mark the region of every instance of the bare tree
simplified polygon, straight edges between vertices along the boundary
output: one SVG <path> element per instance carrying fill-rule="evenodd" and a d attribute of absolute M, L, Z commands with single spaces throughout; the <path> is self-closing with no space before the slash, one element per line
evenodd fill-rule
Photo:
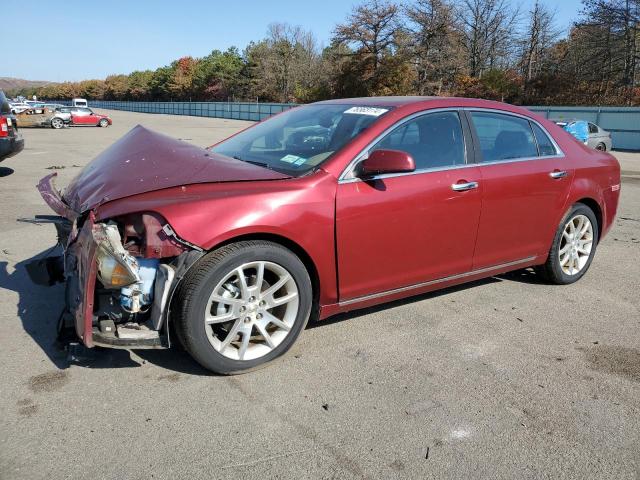
<path fill-rule="evenodd" d="M 413 4 L 406 7 L 405 11 L 409 24 L 410 42 L 412 50 L 412 60 L 417 76 L 416 92 L 422 95 L 429 93 L 440 94 L 445 83 L 452 83 L 456 73 L 462 70 L 464 62 L 460 48 L 460 37 L 455 25 L 454 11 L 452 5 L 445 0 L 418 0 Z"/>
<path fill-rule="evenodd" d="M 481 77 L 485 70 L 508 66 L 511 61 L 512 50 L 514 35 L 514 28 L 517 23 L 519 11 L 511 7 L 508 0 L 458 0 L 456 7 L 457 16 L 463 38 L 463 42 L 467 55 L 470 75 L 474 77 Z"/>
<path fill-rule="evenodd" d="M 366 54 L 372 59 L 374 72 L 378 70 L 383 54 L 394 46 L 395 36 L 399 27 L 399 7 L 395 4 L 379 0 L 373 0 L 355 7 L 347 19 L 347 23 L 337 25 L 334 31 L 334 42 L 344 44 L 352 48 L 359 54 Z"/>
<path fill-rule="evenodd" d="M 252 94 L 257 97 L 284 102 L 303 99 L 304 93 L 319 81 L 319 71 L 321 63 L 319 48 L 314 36 L 300 27 L 279 23 L 269 24 L 267 38 L 248 47 L 245 55 L 248 59 L 252 80 Z"/>
<path fill-rule="evenodd" d="M 555 11 L 552 11 L 547 7 L 536 0 L 528 15 L 527 26 L 519 40 L 520 53 L 519 51 L 521 72 L 526 81 L 531 81 L 534 77 L 540 73 L 544 66 L 543 63 L 550 49 L 557 42 L 560 32 L 554 22 Z"/>

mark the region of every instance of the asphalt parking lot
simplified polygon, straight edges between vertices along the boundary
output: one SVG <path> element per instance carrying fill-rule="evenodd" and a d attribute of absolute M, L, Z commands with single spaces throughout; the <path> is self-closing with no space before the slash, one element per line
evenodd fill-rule
<path fill-rule="evenodd" d="M 562 287 L 540 284 L 534 274 L 514 273 L 311 324 L 288 355 L 260 371 L 234 377 L 211 376 L 181 351 L 62 350 L 55 342 L 55 323 L 63 303 L 63 287 L 38 287 L 29 282 L 23 263 L 48 250 L 56 240 L 53 226 L 17 222 L 18 218 L 51 213 L 33 186 L 55 168 L 62 187 L 94 156 L 138 123 L 204 147 L 248 124 L 229 120 L 111 112 L 115 124 L 110 128 L 24 129 L 25 152 L 0 164 L 0 363 L 2 370 L 0 405 L 0 479 L 121 478 L 564 478 L 640 478 L 640 154 L 619 153 L 623 171 L 621 203 L 613 231 L 601 243 L 590 271 L 578 284 Z"/>

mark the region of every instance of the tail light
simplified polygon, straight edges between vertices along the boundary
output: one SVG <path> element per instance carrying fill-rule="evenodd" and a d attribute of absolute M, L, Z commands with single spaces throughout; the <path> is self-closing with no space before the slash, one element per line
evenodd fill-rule
<path fill-rule="evenodd" d="M 0 137 L 8 137 L 9 133 L 9 124 L 7 118 L 0 116 Z"/>

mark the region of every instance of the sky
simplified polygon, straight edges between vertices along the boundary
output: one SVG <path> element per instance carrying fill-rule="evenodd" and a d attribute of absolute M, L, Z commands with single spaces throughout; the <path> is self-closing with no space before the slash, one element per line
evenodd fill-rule
<path fill-rule="evenodd" d="M 10 2 L 3 10 L 3 36 L 10 39 L 10 53 L 6 52 L 0 64 L 0 77 L 14 77 L 32 80 L 71 81 L 105 77 L 110 74 L 127 73 L 136 70 L 155 69 L 183 56 L 201 57 L 216 49 L 222 50 L 235 45 L 242 50 L 251 40 L 259 40 L 265 36 L 269 24 L 273 22 L 286 22 L 313 31 L 320 42 L 328 45 L 334 25 L 343 21 L 358 1 L 348 0 L 323 0 L 313 3 L 302 0 L 112 0 L 105 1 L 87 0 L 67 0 L 55 2 L 48 0 L 20 0 Z M 566 30 L 577 16 L 581 5 L 580 0 L 541 0 L 556 9 L 557 26 Z M 535 0 L 511 0 L 526 12 Z"/>

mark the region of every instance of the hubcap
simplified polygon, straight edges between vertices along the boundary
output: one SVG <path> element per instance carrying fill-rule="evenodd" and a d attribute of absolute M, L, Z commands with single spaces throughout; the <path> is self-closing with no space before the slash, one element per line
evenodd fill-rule
<path fill-rule="evenodd" d="M 299 297 L 296 282 L 285 268 L 273 262 L 258 261 L 244 264 L 230 272 L 216 285 L 209 299 L 204 315 L 205 330 L 209 341 L 214 349 L 226 357 L 236 360 L 250 360 L 264 356 L 277 347 L 286 337 L 295 323 L 299 306 Z"/>
<path fill-rule="evenodd" d="M 561 268 L 566 275 L 575 275 L 581 271 L 585 266 L 590 256 L 592 250 L 594 237 L 593 232 L 593 227 L 588 217 L 581 215 L 577 215 L 569 220 L 564 228 L 558 254 Z"/>

